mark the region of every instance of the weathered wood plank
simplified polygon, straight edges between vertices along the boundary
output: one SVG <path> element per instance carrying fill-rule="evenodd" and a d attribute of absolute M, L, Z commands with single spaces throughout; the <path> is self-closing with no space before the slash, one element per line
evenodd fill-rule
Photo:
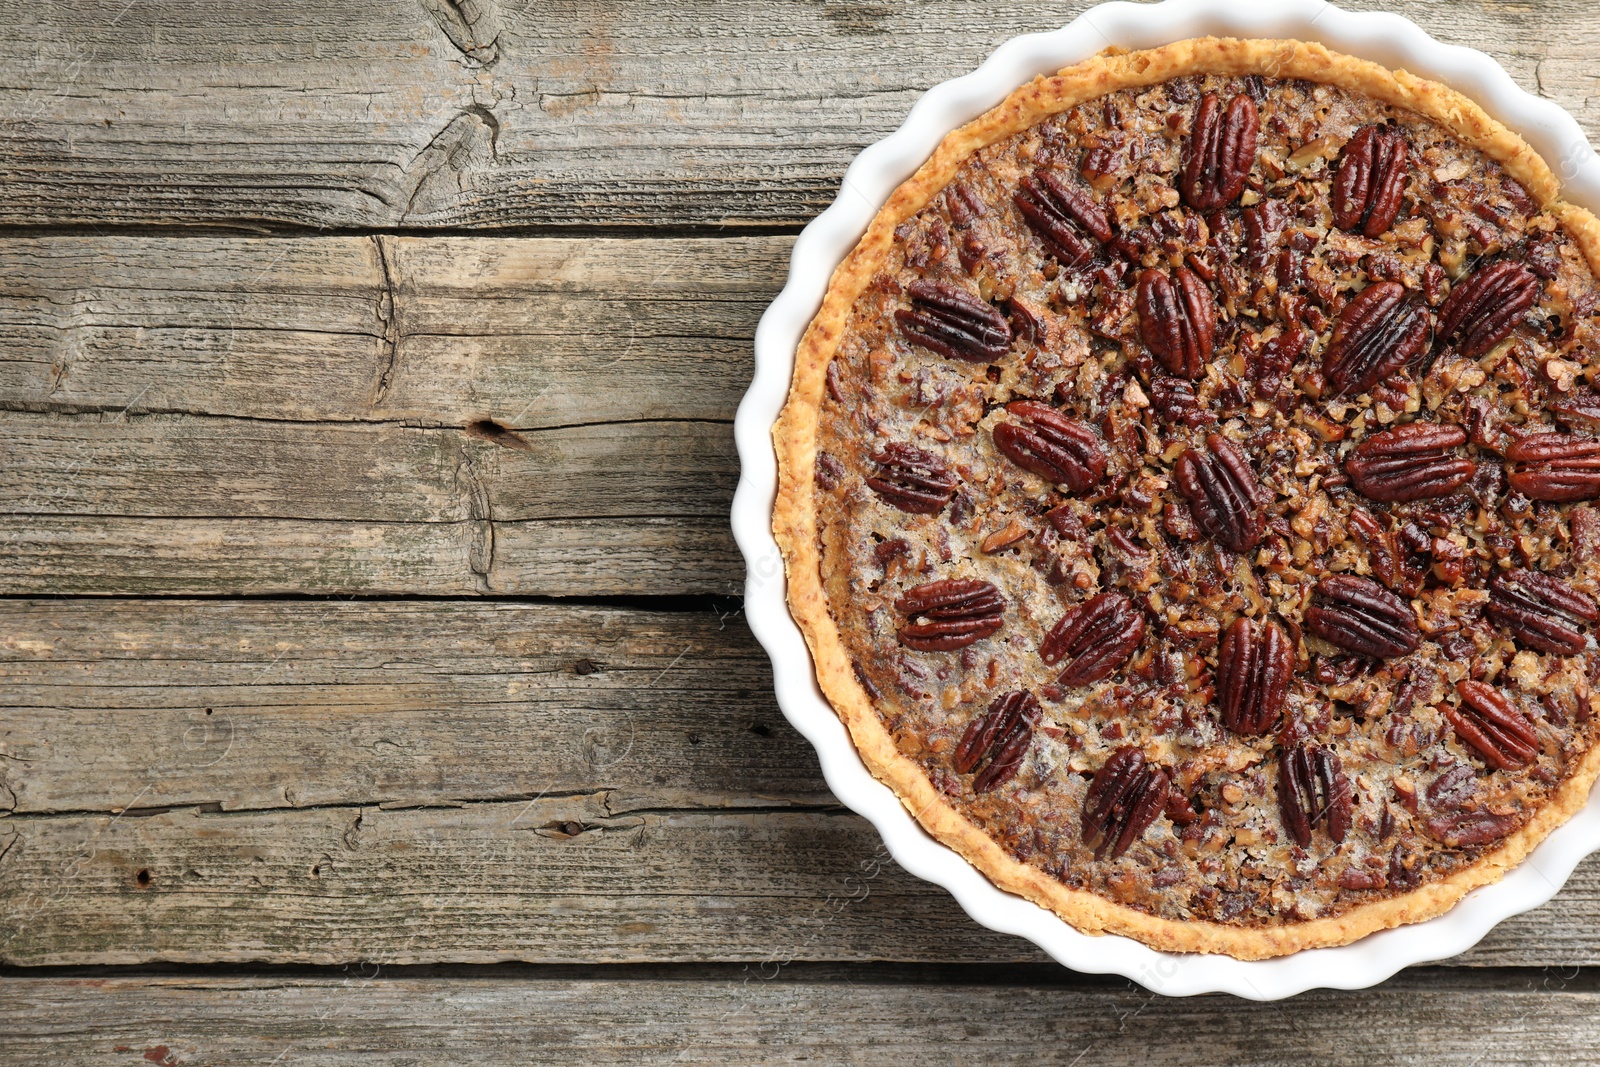
<path fill-rule="evenodd" d="M 786 238 L 669 241 L 57 238 L 0 241 L 0 410 L 0 513 L 8 514 L 0 591 L 106 593 L 524 593 L 553 595 L 735 592 L 743 574 L 724 522 L 738 470 L 728 422 L 750 372 L 749 341 L 790 244 Z"/>
<path fill-rule="evenodd" d="M 480 523 L 391 523 L 273 519 L 156 518 L 36 515 L 10 519 L 0 536 L 0 594 L 243 595 L 284 594 L 359 595 L 476 595 L 487 593 L 552 596 L 735 594 L 743 588 L 744 570 L 725 518 L 581 519 L 493 523 Z"/>
<path fill-rule="evenodd" d="M 429 523 L 577 518 L 705 517 L 727 515 L 739 468 L 728 424 L 693 420 L 632 422 L 531 431 L 486 440 L 463 430 L 363 423 L 294 423 L 187 415 L 103 416 L 0 412 L 0 513 L 174 518 L 209 517 Z"/>
<path fill-rule="evenodd" d="M 894 868 L 865 820 L 829 812 L 613 811 L 604 793 L 447 808 L 323 808 L 237 813 L 176 809 L 158 814 L 13 816 L 0 821 L 0 963 L 132 963 L 152 960 L 322 962 L 376 959 L 392 962 L 534 960 L 553 962 L 831 958 L 987 959 L 1033 955 L 1024 943 L 975 929 L 943 891 Z"/>
<path fill-rule="evenodd" d="M 646 420 L 730 419 L 752 371 L 750 348 L 757 319 L 784 280 L 791 238 L 733 238 L 702 240 L 307 238 L 284 240 L 197 238 L 73 237 L 0 240 L 0 406 L 44 411 L 177 412 L 302 421 L 407 421 L 426 426 L 464 426 L 482 419 L 523 430 Z"/>
<path fill-rule="evenodd" d="M 540 969 L 495 977 L 396 977 L 366 968 L 331 977 L 273 976 L 8 977 L 0 980 L 0 1024 L 15 1062 L 78 1065 L 165 1063 L 476 1064 L 796 1063 L 933 1065 L 957 1063 L 1263 1067 L 1288 1063 L 1436 1065 L 1476 1063 L 1568 1065 L 1600 1057 L 1600 999 L 1585 978 L 1538 973 L 1497 975 L 1492 982 L 1436 970 L 1404 975 L 1373 991 L 1309 993 L 1286 1004 L 1251 1003 L 1221 996 L 1166 1000 L 1119 984 L 1067 985 L 977 979 L 878 967 L 801 968 L 724 968 L 693 981 L 680 974 L 627 976 Z"/>
<path fill-rule="evenodd" d="M 504 229 L 535 226 L 798 225 L 832 199 L 845 166 L 859 149 L 891 131 L 928 86 L 970 70 L 1007 37 L 1061 26 L 1089 4 L 1049 8 L 1013 0 L 976 7 L 959 3 L 789 4 L 687 0 L 651 5 L 649 15 L 577 4 L 346 2 L 335 13 L 316 0 L 221 6 L 0 3 L 0 68 L 9 72 L 0 89 L 0 224 L 162 223 L 251 226 Z M 1545 93 L 1573 111 L 1591 132 L 1600 128 L 1592 77 L 1600 12 L 1587 1 L 1432 3 L 1359 0 L 1352 8 L 1399 9 L 1445 41 L 1487 49 L 1527 88 Z"/>
<path fill-rule="evenodd" d="M 328 805 L 437 805 L 463 801 L 604 792 L 610 809 L 832 803 L 808 745 L 784 723 L 773 701 L 768 661 L 737 615 L 503 602 L 0 600 L 0 796 L 15 815 L 201 804 L 227 810 Z"/>

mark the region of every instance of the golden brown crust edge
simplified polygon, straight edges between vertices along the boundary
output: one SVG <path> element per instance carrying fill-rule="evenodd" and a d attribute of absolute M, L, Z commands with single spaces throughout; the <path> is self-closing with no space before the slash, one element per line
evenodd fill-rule
<path fill-rule="evenodd" d="M 949 134 L 917 172 L 894 192 L 832 278 L 825 300 L 800 342 L 789 398 L 772 430 L 780 470 L 773 529 L 785 559 L 790 607 L 811 648 L 820 684 L 873 774 L 891 788 L 926 831 L 976 865 L 994 884 L 1047 908 L 1085 934 L 1124 934 L 1162 951 L 1224 953 L 1239 959 L 1259 959 L 1352 942 L 1370 933 L 1443 914 L 1472 889 L 1498 880 L 1585 803 L 1600 770 L 1600 746 L 1596 746 L 1529 823 L 1475 863 L 1439 882 L 1332 917 L 1272 928 L 1245 928 L 1160 918 L 1063 885 L 1030 865 L 1018 862 L 944 800 L 918 765 L 901 755 L 856 678 L 823 595 L 813 495 L 817 424 L 825 376 L 852 306 L 882 262 L 897 225 L 918 211 L 950 181 L 959 165 L 974 152 L 1086 100 L 1120 89 L 1141 88 L 1191 73 L 1254 74 L 1327 83 L 1418 112 L 1499 163 L 1545 208 L 1555 213 L 1600 275 L 1600 220 L 1586 210 L 1561 201 L 1559 183 L 1542 157 L 1475 103 L 1445 86 L 1305 42 L 1200 38 L 1142 51 L 1100 55 L 1019 88 L 997 107 Z"/>

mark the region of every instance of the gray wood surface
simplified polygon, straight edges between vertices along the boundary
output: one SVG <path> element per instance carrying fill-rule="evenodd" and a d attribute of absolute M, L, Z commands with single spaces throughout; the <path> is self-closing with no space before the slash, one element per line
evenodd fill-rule
<path fill-rule="evenodd" d="M 828 795 L 812 751 L 775 709 L 769 666 L 735 610 L 744 572 L 725 522 L 738 467 L 730 433 L 758 318 L 783 281 L 794 232 L 830 201 L 852 156 L 897 126 L 922 90 L 971 69 L 1010 35 L 1062 25 L 1087 5 L 668 0 L 648 7 L 545 0 L 283 0 L 273 5 L 0 0 L 0 607 L 0 1063 L 118 1064 L 547 1062 L 1586 1063 L 1600 1060 L 1593 967 L 1600 963 L 1600 859 L 1585 863 L 1551 905 L 1504 923 L 1467 955 L 1358 994 L 1321 992 L 1269 1007 L 1217 997 L 1175 1002 L 1057 968 L 1027 943 L 978 928 L 944 892 L 901 872 L 871 828 Z M 1585 0 L 1361 0 L 1346 7 L 1398 9 L 1446 41 L 1487 49 L 1521 85 L 1560 103 L 1600 134 L 1599 9 Z"/>
<path fill-rule="evenodd" d="M 44 236 L 0 241 L 0 409 L 52 412 L 193 414 L 294 422 L 391 422 L 460 428 L 483 419 L 521 430 L 658 420 L 730 421 L 752 371 L 751 343 L 757 321 L 786 277 L 790 237 L 691 239 L 312 237 L 285 239 L 193 237 Z"/>
<path fill-rule="evenodd" d="M 1120 982 L 1055 985 L 1040 971 L 984 972 L 754 965 L 607 979 L 543 968 L 476 978 L 453 971 L 438 977 L 393 977 L 381 966 L 357 967 L 327 977 L 0 978 L 0 1013 L 20 1062 L 72 1065 L 275 1063 L 287 1065 L 752 1063 L 905 1064 L 1134 1064 L 1179 1067 L 1298 1064 L 1582 1064 L 1600 1057 L 1599 1001 L 1589 974 L 1534 972 L 1495 975 L 1492 981 L 1432 969 L 1400 977 L 1380 989 L 1357 993 L 1317 992 L 1284 1004 L 1254 1004 L 1218 996 L 1179 1000 L 1159 998 Z"/>
<path fill-rule="evenodd" d="M 613 810 L 830 805 L 811 747 L 784 721 L 774 702 L 768 660 L 731 606 L 691 612 L 513 602 L 182 600 L 0 600 L 0 684 L 9 698 L 0 710 L 0 801 L 15 815 L 111 812 L 116 809 L 192 806 L 232 811 L 331 806 L 432 806 L 546 796 L 602 795 Z"/>
<path fill-rule="evenodd" d="M 780 282 L 790 239 L 659 240 L 330 238 L 270 239 L 62 237 L 0 240 L 0 512 L 9 517 L 0 560 L 0 591 L 97 593 L 604 594 L 734 593 L 743 570 L 724 522 L 739 469 L 729 424 L 750 372 L 754 324 Z"/>
<path fill-rule="evenodd" d="M 1000 2 L 871 3 L 671 0 L 641 9 L 611 4 L 353 0 L 333 6 L 317 0 L 246 4 L 5 0 L 0 23 L 13 29 L 0 44 L 0 107 L 10 139 L 0 167 L 0 224 L 139 224 L 327 228 L 736 227 L 801 225 L 832 199 L 844 168 L 860 149 L 892 131 L 927 87 L 968 71 L 1013 34 L 1057 28 L 1088 5 Z M 1349 7 L 1400 10 L 1443 39 L 1488 50 L 1527 88 L 1542 91 L 1600 130 L 1591 72 L 1600 13 L 1588 0 L 1504 3 L 1497 0 L 1358 0 Z"/>

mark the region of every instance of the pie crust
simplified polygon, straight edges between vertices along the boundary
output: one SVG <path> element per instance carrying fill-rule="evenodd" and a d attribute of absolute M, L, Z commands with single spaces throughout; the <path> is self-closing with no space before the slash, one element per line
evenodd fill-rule
<path fill-rule="evenodd" d="M 1138 52 L 1108 52 L 1025 85 L 988 113 L 949 134 L 916 173 L 893 193 L 855 248 L 835 272 L 823 303 L 799 345 L 789 399 L 772 431 L 779 463 L 779 489 L 774 511 L 774 534 L 784 554 L 790 607 L 812 651 L 819 683 L 873 774 L 888 785 L 926 830 L 974 864 L 997 886 L 1045 906 L 1086 934 L 1125 934 L 1163 951 L 1225 953 L 1240 959 L 1258 959 L 1351 942 L 1369 933 L 1441 914 L 1475 887 L 1496 881 L 1585 803 L 1600 769 L 1600 745 L 1590 747 L 1521 827 L 1448 877 L 1332 914 L 1265 926 L 1160 916 L 1067 884 L 1015 856 L 954 806 L 921 765 L 902 753 L 857 674 L 825 595 L 815 493 L 819 426 L 828 370 L 855 305 L 881 268 L 896 240 L 896 229 L 938 197 L 970 156 L 1079 104 L 1118 90 L 1142 89 L 1190 75 L 1255 76 L 1328 85 L 1415 112 L 1498 164 L 1577 244 L 1593 273 L 1600 274 L 1600 221 L 1587 211 L 1562 201 L 1557 176 L 1531 148 L 1469 99 L 1441 85 L 1305 42 L 1201 38 Z"/>

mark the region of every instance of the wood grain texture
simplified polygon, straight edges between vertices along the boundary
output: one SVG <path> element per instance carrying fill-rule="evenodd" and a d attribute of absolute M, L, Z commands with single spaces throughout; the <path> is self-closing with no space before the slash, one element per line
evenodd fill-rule
<path fill-rule="evenodd" d="M 142 517 L 175 519 L 212 517 L 365 522 L 449 523 L 580 518 L 706 517 L 726 515 L 738 473 L 728 425 L 691 420 L 604 424 L 519 433 L 515 447 L 500 446 L 463 431 L 387 424 L 313 424 L 163 415 L 121 417 L 42 415 L 10 411 L 0 421 L 0 513 Z"/>
<path fill-rule="evenodd" d="M 480 523 L 392 523 L 282 519 L 147 518 L 117 516 L 33 515 L 11 520 L 0 538 L 0 594 L 254 595 L 273 594 L 477 596 L 487 593 L 550 596 L 648 595 L 738 592 L 744 572 L 725 518 L 581 519 L 492 523 Z"/>
<path fill-rule="evenodd" d="M 231 810 L 330 805 L 418 806 L 602 792 L 611 810 L 832 804 L 809 746 L 784 722 L 774 703 L 769 663 L 737 614 L 492 602 L 0 600 L 0 801 L 15 815 L 191 805 Z"/>
<path fill-rule="evenodd" d="M 732 960 L 1037 958 L 1024 943 L 974 928 L 946 892 L 894 869 L 868 822 L 835 812 L 620 811 L 600 793 L 444 808 L 322 808 L 233 813 L 187 809 L 122 815 L 11 816 L 0 829 L 0 961 L 7 964 L 183 962 L 415 962 Z"/>
<path fill-rule="evenodd" d="M 651 420 L 730 420 L 752 372 L 751 345 L 757 320 L 784 280 L 792 239 L 411 239 L 407 238 L 187 239 L 95 236 L 0 240 L 0 406 L 10 410 L 203 414 L 274 420 L 382 422 L 462 427 L 483 419 L 520 430 Z"/>
<path fill-rule="evenodd" d="M 97 593 L 664 594 L 736 592 L 743 569 L 724 524 L 738 468 L 729 422 L 750 373 L 753 325 L 777 286 L 788 238 L 613 241 L 366 238 L 160 239 L 110 237 L 0 240 L 0 514 L 10 515 L 0 556 L 0 591 Z"/>
<path fill-rule="evenodd" d="M 1402 977 L 1377 990 L 1356 993 L 1316 992 L 1283 1004 L 1256 1004 L 1221 996 L 1167 1000 L 1118 984 L 1066 987 L 882 968 L 720 968 L 695 981 L 681 974 L 606 977 L 542 969 L 498 977 L 392 977 L 374 968 L 331 977 L 0 978 L 0 1017 L 16 1062 L 79 1065 L 266 1063 L 342 1065 L 457 1064 L 736 1064 L 761 1063 L 1034 1065 L 1044 1063 L 1189 1067 L 1300 1064 L 1567 1064 L 1593 1062 L 1600 1053 L 1597 996 L 1587 978 L 1553 973 L 1499 976 L 1492 983 L 1436 970 Z"/>
<path fill-rule="evenodd" d="M 362 958 L 408 962 L 868 959 L 1001 961 L 1044 958 L 1025 943 L 977 928 L 942 890 L 908 876 L 890 861 L 869 824 L 834 807 L 809 748 L 775 710 L 767 661 L 736 615 L 498 602 L 93 601 L 0 601 L 0 807 L 0 963 L 136 963 L 162 959 L 339 963 Z M 1600 862 L 1589 862 L 1551 905 L 1505 924 L 1465 960 L 1479 966 L 1600 963 L 1592 931 L 1600 916 Z"/>
<path fill-rule="evenodd" d="M 318 0 L 289 0 L 269 5 L 96 4 L 81 0 L 44 5 L 5 0 L 0 19 L 11 31 L 0 44 L 0 127 L 9 141 L 0 161 L 0 225 L 165 224 L 236 227 L 517 229 L 530 227 L 799 226 L 833 199 L 844 168 L 861 148 L 893 131 L 923 90 L 969 71 L 1009 36 L 1060 27 L 1089 5 L 1080 1 L 1052 9 L 1014 0 L 976 6 L 948 0 L 928 4 L 679 0 L 653 5 L 648 19 L 627 8 L 567 2 L 516 5 L 497 0 L 400 4 L 355 0 L 332 9 Z M 1591 132 L 1600 129 L 1592 78 L 1600 11 L 1585 0 L 1506 3 L 1407 2 L 1400 9 L 1443 41 L 1487 49 L 1522 85 L 1566 105 Z M 1358 0 L 1351 8 L 1394 9 L 1393 0 Z"/>

